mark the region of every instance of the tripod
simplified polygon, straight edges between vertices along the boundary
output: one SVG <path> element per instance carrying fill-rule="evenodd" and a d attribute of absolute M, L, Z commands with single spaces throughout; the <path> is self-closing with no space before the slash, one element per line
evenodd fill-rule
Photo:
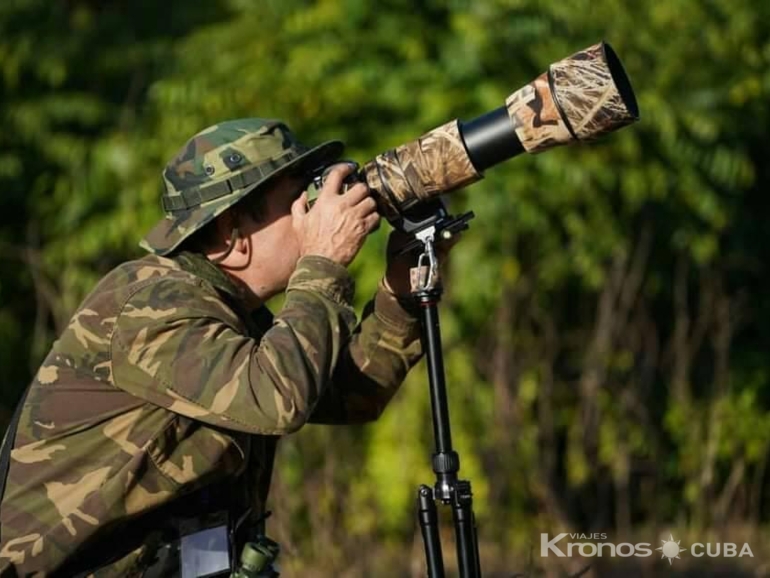
<path fill-rule="evenodd" d="M 458 565 L 461 578 L 480 578 L 481 574 L 477 535 L 472 503 L 471 482 L 458 479 L 460 459 L 452 444 L 439 321 L 438 306 L 442 293 L 434 244 L 437 239 L 449 239 L 455 233 L 468 228 L 468 221 L 475 216 L 471 212 L 454 218 L 447 214 L 443 204 L 439 202 L 431 207 L 432 213 L 411 225 L 409 232 L 415 237 L 403 250 L 407 251 L 423 246 L 416 268 L 412 270 L 412 295 L 420 311 L 423 348 L 427 359 L 435 448 L 431 464 L 437 479 L 432 487 L 424 484 L 419 487 L 417 501 L 418 515 L 425 551 L 429 578 L 441 578 L 445 577 L 442 551 L 439 533 L 437 501 L 452 508 Z"/>

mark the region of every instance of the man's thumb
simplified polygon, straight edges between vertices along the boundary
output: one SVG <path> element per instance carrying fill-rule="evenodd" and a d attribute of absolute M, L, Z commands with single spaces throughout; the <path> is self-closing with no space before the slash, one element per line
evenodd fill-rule
<path fill-rule="evenodd" d="M 294 220 L 300 219 L 306 215 L 308 211 L 307 202 L 307 193 L 308 192 L 304 191 L 299 198 L 295 200 L 292 204 L 291 208 L 291 212 Z"/>

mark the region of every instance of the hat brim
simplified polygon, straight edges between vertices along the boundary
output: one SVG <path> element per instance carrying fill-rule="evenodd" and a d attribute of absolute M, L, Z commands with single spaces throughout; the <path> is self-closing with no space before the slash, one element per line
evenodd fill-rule
<path fill-rule="evenodd" d="M 140 243 L 142 248 L 154 254 L 164 256 L 174 251 L 184 240 L 262 185 L 278 176 L 294 172 L 306 173 L 339 159 L 344 151 L 344 143 L 335 140 L 326 142 L 313 148 L 284 165 L 259 181 L 225 196 L 189 209 L 168 214 L 152 228 Z"/>

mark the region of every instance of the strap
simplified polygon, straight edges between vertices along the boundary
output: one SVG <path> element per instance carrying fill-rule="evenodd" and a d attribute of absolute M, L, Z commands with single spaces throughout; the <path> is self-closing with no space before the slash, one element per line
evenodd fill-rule
<path fill-rule="evenodd" d="M 31 384 L 26 389 L 14 412 L 12 419 L 7 428 L 0 453 L 0 504 L 2 503 L 10 462 L 11 453 L 14 445 L 19 422 L 24 404 L 31 388 Z M 2 528 L 0 525 L 0 536 Z"/>
<path fill-rule="evenodd" d="M 195 186 L 182 190 L 178 195 L 170 196 L 162 196 L 163 209 L 168 212 L 175 212 L 184 211 L 198 206 L 204 203 L 230 194 L 235 191 L 257 183 L 306 152 L 306 150 L 298 148 L 288 149 L 288 150 L 277 158 L 268 160 L 255 167 L 243 171 L 223 181 L 206 185 Z"/>

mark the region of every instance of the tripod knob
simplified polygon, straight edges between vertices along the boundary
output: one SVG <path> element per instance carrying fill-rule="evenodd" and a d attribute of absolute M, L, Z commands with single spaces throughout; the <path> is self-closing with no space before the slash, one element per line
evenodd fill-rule
<path fill-rule="evenodd" d="M 460 465 L 459 455 L 454 451 L 443 453 L 438 453 L 434 454 L 432 459 L 433 471 L 438 474 L 447 474 L 458 473 Z"/>

